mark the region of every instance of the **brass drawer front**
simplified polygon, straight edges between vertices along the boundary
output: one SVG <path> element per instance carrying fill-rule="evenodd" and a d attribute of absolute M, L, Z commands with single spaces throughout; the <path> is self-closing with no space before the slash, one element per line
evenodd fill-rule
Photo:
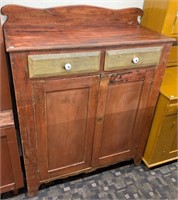
<path fill-rule="evenodd" d="M 156 65 L 159 63 L 162 47 L 150 47 L 146 48 L 134 48 L 130 49 L 114 50 L 110 50 L 106 52 L 105 66 L 105 70 L 107 71 L 112 70 L 130 68 L 135 68 L 145 66 Z"/>
<path fill-rule="evenodd" d="M 52 54 L 31 55 L 28 56 L 29 77 L 31 78 L 44 77 L 49 77 L 59 75 L 68 75 L 93 72 L 99 71 L 100 65 L 100 52 L 88 52 L 82 53 L 84 52 L 80 53 L 72 53 Z"/>

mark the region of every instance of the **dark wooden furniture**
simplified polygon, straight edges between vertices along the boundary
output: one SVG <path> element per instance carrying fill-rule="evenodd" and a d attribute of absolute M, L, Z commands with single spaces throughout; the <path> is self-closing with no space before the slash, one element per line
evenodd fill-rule
<path fill-rule="evenodd" d="M 5 54 L 4 43 L 3 39 L 1 23 L 0 24 L 0 59 L 1 57 L 0 62 L 0 111 L 7 110 L 11 109 L 12 108 L 12 104 L 11 100 L 10 91 L 8 75 L 7 67 L 6 62 Z"/>
<path fill-rule="evenodd" d="M 14 128 L 14 123 L 13 116 L 11 108 L 12 108 L 10 92 L 8 75 L 6 61 L 5 57 L 4 44 L 2 34 L 2 29 L 0 29 L 0 55 L 1 60 L 0 67 L 0 176 L 0 193 L 2 193 L 7 192 L 12 190 L 15 191 L 21 187 L 23 187 L 23 180 L 20 162 L 20 158 L 19 154 L 17 141 L 15 127 Z"/>
<path fill-rule="evenodd" d="M 18 6 L 5 6 L 2 10 L 3 14 L 9 17 L 4 26 L 6 42 L 6 49 L 9 53 L 15 89 L 20 127 L 29 195 L 35 194 L 40 184 L 59 178 L 65 177 L 83 172 L 86 172 L 132 158 L 136 164 L 140 163 L 144 150 L 161 82 L 161 78 L 164 72 L 171 44 L 173 40 L 140 26 L 137 21 L 137 17 L 143 15 L 142 10 L 136 8 L 120 10 L 114 10 L 85 6 L 74 6 L 45 9 L 34 9 Z"/>

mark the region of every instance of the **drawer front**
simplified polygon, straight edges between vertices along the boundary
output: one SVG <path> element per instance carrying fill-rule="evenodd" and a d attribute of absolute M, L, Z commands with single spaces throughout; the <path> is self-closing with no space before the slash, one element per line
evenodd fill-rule
<path fill-rule="evenodd" d="M 167 115 L 171 115 L 176 114 L 178 113 L 178 103 L 174 104 L 171 104 L 168 109 L 167 114 Z"/>
<path fill-rule="evenodd" d="M 141 67 L 145 66 L 156 65 L 159 63 L 162 47 L 149 47 L 147 48 L 135 48 L 129 49 L 115 50 L 111 50 L 106 52 L 105 69 L 106 71 L 119 69 L 134 68 Z"/>
<path fill-rule="evenodd" d="M 84 53 L 72 53 L 52 54 L 33 55 L 29 55 L 28 58 L 29 76 L 30 78 L 45 77 L 49 77 L 59 75 L 70 75 L 74 74 L 87 73 L 99 71 L 100 65 L 100 52 L 86 52 Z"/>

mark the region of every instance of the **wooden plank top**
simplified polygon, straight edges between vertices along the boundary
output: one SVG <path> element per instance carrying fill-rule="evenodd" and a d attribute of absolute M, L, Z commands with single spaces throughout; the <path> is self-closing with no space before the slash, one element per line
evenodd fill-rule
<path fill-rule="evenodd" d="M 172 42 L 173 40 L 167 37 L 143 27 L 138 23 L 137 18 L 143 15 L 143 11 L 138 8 L 132 8 L 119 10 L 115 10 L 88 6 L 73 6 L 61 7 L 46 9 L 34 9 L 21 6 L 10 5 L 2 8 L 1 12 L 3 15 L 7 15 L 8 19 L 4 26 L 5 39 L 7 52 L 8 51 L 40 50 L 45 49 L 60 49 L 83 48 L 103 47 L 108 46 L 114 46 L 157 43 Z"/>

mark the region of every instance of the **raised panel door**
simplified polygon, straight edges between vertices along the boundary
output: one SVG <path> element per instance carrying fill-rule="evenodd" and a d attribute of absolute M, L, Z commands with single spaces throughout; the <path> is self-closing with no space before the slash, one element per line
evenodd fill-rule
<path fill-rule="evenodd" d="M 160 132 L 158 136 L 157 137 L 157 142 L 155 146 L 154 152 L 152 154 L 151 163 L 156 164 L 154 163 L 158 163 L 165 162 L 171 160 L 176 160 L 174 159 L 178 158 L 177 138 L 177 130 L 176 132 L 177 126 L 177 115 L 175 114 L 173 115 L 166 116 L 163 120 L 162 125 L 161 129 L 160 127 Z"/>
<path fill-rule="evenodd" d="M 150 81 L 153 74 L 153 70 L 148 71 L 144 70 L 137 71 L 133 70 L 132 72 L 130 71 L 119 74 L 112 74 L 102 78 L 100 83 L 100 87 L 99 102 L 97 110 L 97 117 L 95 133 L 94 147 L 93 162 L 93 166 L 107 165 L 113 163 L 127 159 L 131 158 L 135 158 L 136 146 L 138 142 L 136 135 L 140 130 L 136 128 L 138 131 L 133 131 L 137 123 L 140 123 L 140 127 L 142 126 L 140 120 L 143 116 L 144 121 L 144 109 L 146 105 L 151 85 L 148 80 L 148 76 Z"/>
<path fill-rule="evenodd" d="M 37 143 L 40 178 L 42 180 L 60 176 L 64 176 L 75 172 L 76 173 L 83 170 L 89 169 L 91 165 L 92 147 L 96 109 L 98 84 L 98 76 L 92 77 L 85 77 L 56 80 L 38 81 L 34 81 L 33 84 L 34 100 L 34 107 L 36 119 Z"/>

